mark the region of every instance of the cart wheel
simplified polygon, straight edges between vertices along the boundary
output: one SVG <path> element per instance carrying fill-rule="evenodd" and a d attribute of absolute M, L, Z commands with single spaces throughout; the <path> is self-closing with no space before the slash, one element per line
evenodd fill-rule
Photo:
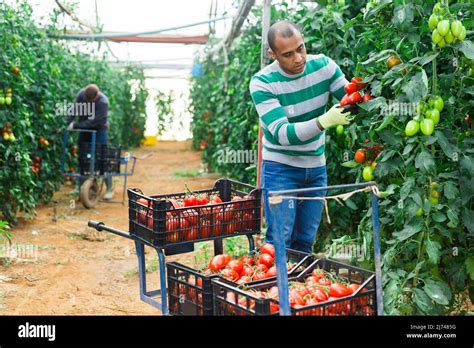
<path fill-rule="evenodd" d="M 80 199 L 84 206 L 84 207 L 88 209 L 93 208 L 96 206 L 99 199 L 99 187 L 97 181 L 93 178 L 89 178 L 82 184 L 80 192 Z"/>

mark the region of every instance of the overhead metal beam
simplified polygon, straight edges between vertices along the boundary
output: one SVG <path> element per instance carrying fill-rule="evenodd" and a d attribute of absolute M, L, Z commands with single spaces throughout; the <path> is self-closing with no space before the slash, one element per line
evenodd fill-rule
<path fill-rule="evenodd" d="M 135 36 L 141 36 L 150 35 L 181 29 L 197 26 L 205 24 L 212 22 L 215 22 L 231 18 L 233 18 L 229 16 L 225 16 L 219 18 L 211 19 L 204 21 L 197 22 L 185 25 L 177 26 L 173 27 L 142 32 L 119 33 L 99 34 L 82 34 L 58 35 L 52 34 L 48 36 L 55 38 L 61 39 L 80 40 L 106 40 L 115 38 Z"/>
<path fill-rule="evenodd" d="M 164 36 L 159 35 L 155 36 L 128 36 L 116 37 L 108 39 L 109 41 L 118 42 L 126 42 L 149 43 L 169 43 L 192 44 L 203 44 L 207 43 L 209 39 L 207 35 L 197 36 Z"/>

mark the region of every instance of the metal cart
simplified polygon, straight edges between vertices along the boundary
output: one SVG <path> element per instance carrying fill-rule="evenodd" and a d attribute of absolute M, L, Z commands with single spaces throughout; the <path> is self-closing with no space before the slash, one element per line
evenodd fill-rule
<path fill-rule="evenodd" d="M 114 170 L 104 172 L 96 168 L 97 156 L 96 150 L 99 145 L 104 145 L 96 142 L 96 130 L 70 130 L 75 132 L 90 133 L 91 135 L 90 150 L 84 153 L 89 166 L 87 173 L 75 172 L 69 172 L 65 169 L 66 161 L 68 130 L 64 130 L 63 135 L 63 151 L 61 161 L 61 170 L 64 177 L 78 178 L 78 190 L 80 194 L 80 200 L 86 209 L 94 208 L 97 204 L 101 195 L 104 179 L 111 177 L 120 176 L 124 177 L 122 200 L 122 205 L 124 204 L 127 181 L 128 176 L 132 176 L 134 173 L 137 157 L 130 154 L 123 156 L 117 157 L 117 168 L 120 169 L 120 165 L 124 165 L 124 172 L 121 173 L 120 170 Z M 86 179 L 82 184 L 80 179 Z M 129 165 L 131 168 L 129 172 Z"/>

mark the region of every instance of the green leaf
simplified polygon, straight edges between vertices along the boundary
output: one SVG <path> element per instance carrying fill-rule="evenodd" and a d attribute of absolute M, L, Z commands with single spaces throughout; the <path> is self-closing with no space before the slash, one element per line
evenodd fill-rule
<path fill-rule="evenodd" d="M 444 194 L 447 199 L 453 199 L 455 198 L 459 195 L 459 191 L 455 185 L 452 181 L 447 181 L 444 185 Z"/>
<path fill-rule="evenodd" d="M 396 152 L 395 150 L 388 150 L 386 153 L 384 150 L 383 156 L 381 160 L 381 162 L 384 162 L 391 158 Z"/>
<path fill-rule="evenodd" d="M 474 235 L 474 213 L 471 211 L 467 209 L 464 209 L 462 217 L 464 225 L 471 235 Z"/>
<path fill-rule="evenodd" d="M 396 146 L 402 143 L 402 138 L 390 130 L 386 128 L 387 129 L 382 130 L 379 134 L 383 141 L 389 144 L 389 145 Z"/>
<path fill-rule="evenodd" d="M 430 55 L 426 56 L 425 56 L 418 61 L 418 65 L 422 66 L 430 62 L 437 57 L 439 53 L 438 53 Z"/>
<path fill-rule="evenodd" d="M 467 173 L 472 175 L 473 172 L 474 174 L 474 160 L 473 158 L 468 156 L 464 156 L 462 160 L 460 162 L 460 166 L 464 169 L 465 169 Z"/>
<path fill-rule="evenodd" d="M 474 60 L 474 43 L 468 40 L 464 40 L 466 41 L 461 42 L 459 50 L 464 53 L 465 56 L 469 59 Z"/>
<path fill-rule="evenodd" d="M 459 221 L 458 214 L 457 216 L 456 212 L 450 209 L 450 210 L 447 211 L 447 216 L 450 221 L 455 225 L 458 225 Z"/>
<path fill-rule="evenodd" d="M 407 97 L 410 102 L 417 102 L 425 97 L 428 93 L 428 83 L 426 73 L 424 70 L 421 72 L 416 73 L 412 79 L 406 84 L 402 87 L 402 91 L 406 94 Z"/>
<path fill-rule="evenodd" d="M 432 214 L 432 217 L 434 221 L 440 223 L 446 221 L 446 215 L 440 212 L 436 212 Z"/>
<path fill-rule="evenodd" d="M 350 199 L 349 199 L 345 200 L 345 202 L 346 206 L 353 210 L 354 210 L 354 211 L 359 209 L 357 205 Z"/>
<path fill-rule="evenodd" d="M 432 156 L 430 152 L 424 150 L 416 156 L 415 161 L 415 167 L 426 173 L 433 173 L 435 168 L 435 163 Z"/>
<path fill-rule="evenodd" d="M 451 300 L 452 296 L 451 290 L 445 282 L 440 280 L 427 279 L 423 281 L 425 284 L 423 288 L 426 293 L 432 300 L 441 305 L 448 305 L 450 300 Z"/>
<path fill-rule="evenodd" d="M 467 272 L 468 273 L 471 280 L 474 280 L 474 256 L 469 256 L 467 259 L 466 257 L 465 264 Z"/>
<path fill-rule="evenodd" d="M 341 166 L 349 168 L 353 168 L 358 166 L 360 164 L 358 163 L 354 160 L 349 160 L 351 161 L 348 161 L 341 163 Z"/>
<path fill-rule="evenodd" d="M 431 300 L 427 295 L 422 289 L 415 288 L 411 288 L 414 293 L 413 300 L 415 304 L 419 309 L 421 311 L 425 314 L 429 314 L 433 308 L 433 304 Z"/>
<path fill-rule="evenodd" d="M 402 155 L 405 156 L 409 154 L 415 146 L 415 144 L 413 143 L 409 143 L 411 144 L 407 144 L 404 149 Z"/>
<path fill-rule="evenodd" d="M 399 241 L 403 241 L 409 238 L 423 229 L 424 225 L 424 220 L 422 219 L 415 219 L 409 224 L 405 225 L 405 227 L 402 231 L 398 232 L 394 232 L 393 234 Z"/>
<path fill-rule="evenodd" d="M 401 200 L 404 200 L 410 194 L 415 183 L 414 177 L 409 177 L 404 183 L 400 191 L 400 196 Z"/>
<path fill-rule="evenodd" d="M 359 104 L 358 105 L 360 108 L 369 112 L 386 105 L 386 99 L 383 97 L 377 97 L 367 102 Z"/>
<path fill-rule="evenodd" d="M 429 258 L 430 262 L 434 264 L 438 264 L 441 254 L 441 246 L 439 242 L 430 240 L 431 239 L 427 239 L 425 243 L 427 253 L 428 253 Z"/>
<path fill-rule="evenodd" d="M 438 139 L 438 142 L 441 148 L 444 153 L 449 159 L 453 159 L 454 154 L 458 154 L 458 156 L 460 152 L 459 148 L 452 144 L 441 131 L 437 130 L 434 135 L 434 137 Z"/>

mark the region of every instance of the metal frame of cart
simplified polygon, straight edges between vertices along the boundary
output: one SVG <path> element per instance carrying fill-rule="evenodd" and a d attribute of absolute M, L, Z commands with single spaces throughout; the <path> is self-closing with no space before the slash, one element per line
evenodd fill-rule
<path fill-rule="evenodd" d="M 94 208 L 99 200 L 99 191 L 97 181 L 99 177 L 104 179 L 109 177 L 120 176 L 124 177 L 122 200 L 122 205 L 124 204 L 127 181 L 127 177 L 133 175 L 134 173 L 137 157 L 133 156 L 120 156 L 120 165 L 125 165 L 125 169 L 124 173 L 117 173 L 96 175 L 92 174 L 88 175 L 83 175 L 80 173 L 70 173 L 65 170 L 67 145 L 67 130 L 64 130 L 63 135 L 63 151 L 61 161 L 61 169 L 63 176 L 68 177 L 81 179 L 86 178 L 81 188 L 78 182 L 78 190 L 80 193 L 81 201 L 86 208 Z M 97 131 L 93 130 L 85 130 L 79 129 L 71 131 L 80 132 L 91 133 L 91 145 L 89 173 L 95 173 L 95 162 L 96 138 Z M 130 157 L 132 160 L 131 169 L 128 173 Z M 84 195 L 90 198 L 94 195 L 94 199 L 89 199 L 85 199 Z"/>
<path fill-rule="evenodd" d="M 277 272 L 277 282 L 279 297 L 280 315 L 291 315 L 289 299 L 288 278 L 286 271 L 285 243 L 282 230 L 276 219 L 274 219 L 274 227 L 277 232 L 274 241 Z M 378 209 L 378 197 L 372 190 L 371 194 L 372 206 L 372 215 L 374 238 L 375 269 L 376 291 L 377 315 L 383 316 L 383 298 L 380 248 L 379 224 Z M 278 216 L 278 210 L 283 202 L 285 195 L 295 195 L 305 193 L 336 190 L 361 189 L 371 187 L 376 187 L 376 182 L 361 183 L 322 187 L 275 191 L 269 192 L 270 208 L 274 216 Z M 275 199 L 273 203 L 271 197 L 280 199 Z"/>
<path fill-rule="evenodd" d="M 128 233 L 105 225 L 103 222 L 89 221 L 88 226 L 100 231 L 105 231 L 133 240 L 135 243 L 136 252 L 138 260 L 138 267 L 140 294 L 140 299 L 154 307 L 161 310 L 163 315 L 169 315 L 167 290 L 166 283 L 166 268 L 164 248 L 157 247 L 148 242 Z M 145 259 L 144 246 L 146 245 L 156 250 L 158 256 L 158 260 L 160 277 L 160 289 L 152 290 L 147 290 Z M 215 254 L 222 253 L 222 238 L 214 239 L 214 244 Z M 247 235 L 250 252 L 255 249 L 253 235 Z M 156 299 L 161 296 L 161 301 Z"/>

